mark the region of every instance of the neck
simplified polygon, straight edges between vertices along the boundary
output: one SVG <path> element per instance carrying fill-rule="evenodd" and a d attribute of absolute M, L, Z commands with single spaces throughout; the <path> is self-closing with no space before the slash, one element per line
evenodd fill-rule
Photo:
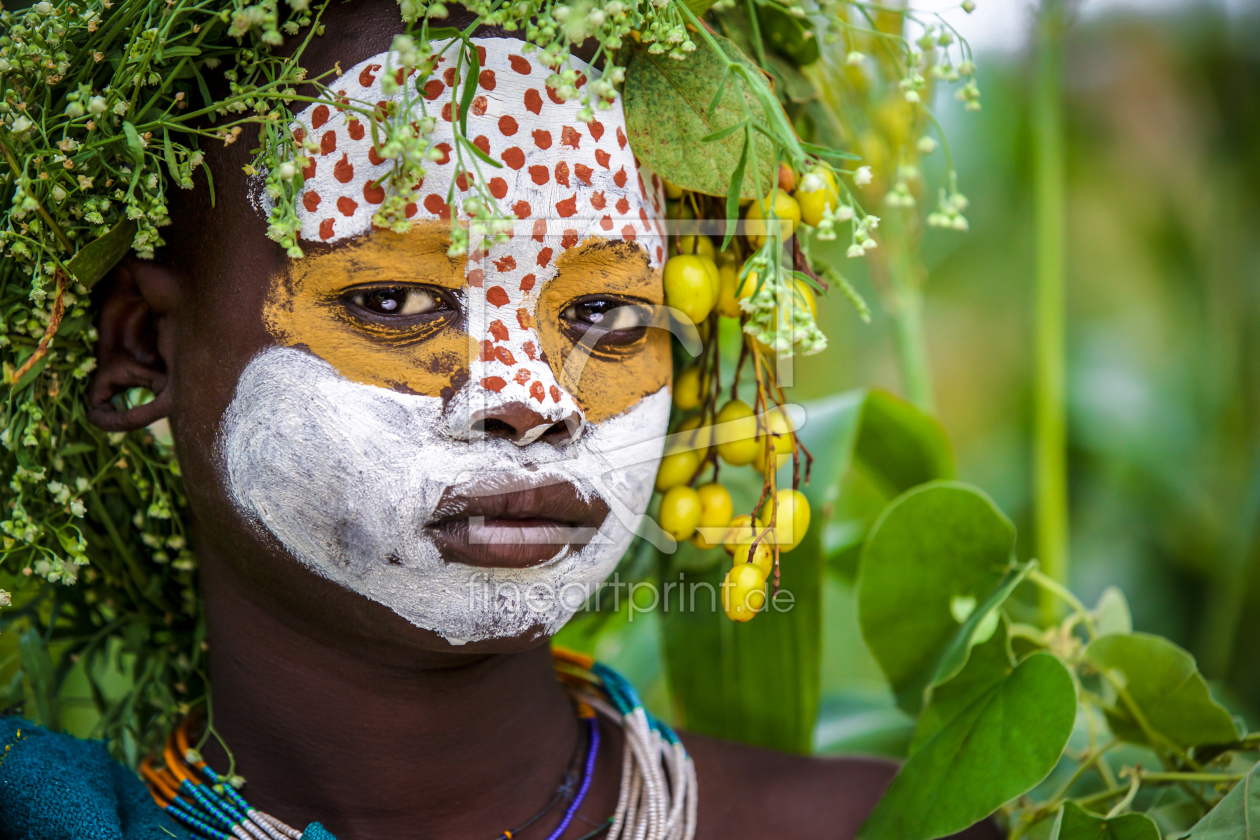
<path fill-rule="evenodd" d="M 580 728 L 573 706 L 555 678 L 547 646 L 513 654 L 461 655 L 383 649 L 384 645 L 349 639 L 334 643 L 275 617 L 279 611 L 254 603 L 224 565 L 204 557 L 202 572 L 207 618 L 214 729 L 235 759 L 235 771 L 248 780 L 243 792 L 252 805 L 301 829 L 316 820 L 341 837 L 494 837 L 522 823 L 551 800 L 579 744 Z M 204 751 L 211 765 L 225 773 L 229 761 L 223 747 L 210 738 Z M 557 824 L 564 806 L 556 807 L 539 825 Z M 607 815 L 597 810 L 606 795 L 590 801 L 596 819 Z M 617 784 L 604 772 L 604 784 Z"/>

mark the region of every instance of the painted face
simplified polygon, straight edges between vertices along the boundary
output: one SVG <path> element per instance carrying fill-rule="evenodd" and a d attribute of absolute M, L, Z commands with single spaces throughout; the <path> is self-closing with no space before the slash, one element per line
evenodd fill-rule
<path fill-rule="evenodd" d="M 338 247 L 293 263 L 273 281 L 264 320 L 277 345 L 254 358 L 243 372 L 221 429 L 220 447 L 226 482 L 235 503 L 309 569 L 387 606 L 414 624 L 456 643 L 556 632 L 614 567 L 633 536 L 650 497 L 669 412 L 670 353 L 667 332 L 649 327 L 650 306 L 662 303 L 660 271 L 664 257 L 660 181 L 640 172 L 626 141 L 620 102 L 588 126 L 577 119 L 578 102 L 557 103 L 544 84 L 551 72 L 519 53 L 519 41 L 479 38 L 481 88 L 468 117 L 468 136 L 502 168 L 480 167 L 492 194 L 519 217 L 510 240 L 453 260 L 446 254 L 450 213 L 460 218 L 468 183 L 457 175 L 448 105 L 434 135 L 448 158 L 428 167 L 419 202 L 407 208 L 414 225 L 403 235 L 372 228 L 370 219 L 387 196 L 379 184 L 392 164 L 377 157 L 362 122 L 321 104 L 299 114 L 296 130 L 318 139 L 322 150 L 306 173 L 301 236 Z M 384 53 L 345 72 L 334 91 L 372 106 L 387 99 L 380 89 Z M 425 89 L 426 101 L 449 101 L 442 65 Z"/>

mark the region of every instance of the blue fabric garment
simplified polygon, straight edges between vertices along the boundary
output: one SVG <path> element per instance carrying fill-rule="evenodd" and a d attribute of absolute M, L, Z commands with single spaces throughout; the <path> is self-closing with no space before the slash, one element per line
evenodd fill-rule
<path fill-rule="evenodd" d="M 103 742 L 80 740 L 68 735 L 49 732 L 18 717 L 0 717 L 0 840 L 182 840 L 189 835 L 159 809 L 139 777 L 110 756 Z"/>

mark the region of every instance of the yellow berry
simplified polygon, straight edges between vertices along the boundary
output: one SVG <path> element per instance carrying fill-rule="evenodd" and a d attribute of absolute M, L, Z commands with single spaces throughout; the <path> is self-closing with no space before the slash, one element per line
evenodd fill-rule
<path fill-rule="evenodd" d="M 715 259 L 716 250 L 711 239 L 704 235 L 686 235 L 678 238 L 675 245 L 676 253 L 683 255 L 695 255 Z"/>
<path fill-rule="evenodd" d="M 717 265 L 710 257 L 699 257 L 704 263 L 705 268 L 708 273 L 710 284 L 710 291 L 714 305 L 719 300 L 721 285 L 720 273 Z"/>
<path fill-rule="evenodd" d="M 795 198 L 780 190 L 776 190 L 773 195 L 773 207 L 781 236 L 781 242 L 790 238 L 801 221 L 801 210 Z M 746 216 L 746 228 L 747 234 L 753 245 L 759 248 L 765 243 L 771 230 L 770 226 L 765 222 L 761 202 L 754 201 L 749 207 Z"/>
<path fill-rule="evenodd" d="M 741 288 L 738 277 L 738 266 L 733 264 L 719 265 L 719 292 L 716 307 L 720 315 L 727 317 L 738 318 L 742 314 L 737 293 Z"/>
<path fill-rule="evenodd" d="M 675 449 L 665 454 L 661 461 L 656 479 L 655 486 L 658 491 L 664 492 L 690 481 L 695 474 L 700 464 L 700 456 L 696 451 L 687 449 Z"/>
<path fill-rule="evenodd" d="M 773 541 L 779 545 L 780 552 L 790 552 L 800 544 L 807 532 L 810 524 L 811 514 L 809 503 L 805 496 L 797 490 L 787 488 L 777 491 L 772 504 L 767 504 L 759 517 L 759 523 L 764 527 L 769 527 L 772 510 L 775 518 Z"/>
<path fill-rule="evenodd" d="M 705 381 L 702 370 L 698 365 L 682 370 L 674 381 L 673 392 L 673 403 L 675 407 L 683 411 L 688 411 L 699 406 L 703 398 Z"/>
<path fill-rule="evenodd" d="M 667 199 L 672 200 L 677 200 L 681 198 L 684 192 L 682 188 L 675 185 L 667 180 L 663 179 L 662 180 Z"/>
<path fill-rule="evenodd" d="M 823 182 L 823 186 L 818 190 L 811 192 L 797 191 L 795 195 L 799 205 L 801 218 L 804 223 L 816 227 L 822 219 L 825 209 L 830 208 L 833 212 L 837 209 L 839 202 L 839 188 L 834 175 L 830 170 L 821 167 L 813 171 Z"/>
<path fill-rule="evenodd" d="M 762 576 L 768 579 L 773 570 L 774 560 L 774 552 L 767 539 L 763 539 L 751 550 L 752 557 L 750 562 L 750 553 L 751 544 L 745 544 L 738 547 L 733 557 L 733 567 L 751 562 L 761 572 Z"/>
<path fill-rule="evenodd" d="M 734 466 L 742 466 L 753 462 L 763 445 L 757 440 L 757 422 L 753 409 L 743 400 L 732 400 L 722 407 L 717 414 L 715 433 L 719 456 L 728 463 Z"/>
<path fill-rule="evenodd" d="M 766 577 L 754 563 L 744 563 L 732 567 L 727 573 L 722 585 L 722 599 L 724 611 L 732 621 L 745 622 L 751 619 L 764 607 L 766 599 Z"/>
<path fill-rule="evenodd" d="M 731 520 L 726 531 L 726 535 L 722 541 L 723 548 L 729 555 L 734 555 L 741 546 L 748 546 L 755 538 L 755 531 L 752 517 L 748 515 L 741 515 Z"/>
<path fill-rule="evenodd" d="M 674 448 L 687 448 L 694 449 L 698 454 L 698 460 L 703 461 L 713 443 L 713 426 L 701 426 L 702 417 L 694 416 L 681 422 L 676 431 L 681 436 L 681 440 Z"/>
<path fill-rule="evenodd" d="M 711 310 L 714 302 L 713 283 L 705 259 L 697 256 L 682 255 L 670 258 L 665 265 L 664 274 L 664 287 L 667 303 L 672 307 L 679 310 L 694 324 L 702 323 Z M 706 261 L 711 265 L 713 261 Z"/>
<path fill-rule="evenodd" d="M 704 527 L 723 528 L 730 524 L 733 513 L 733 504 L 729 491 L 719 483 L 708 483 L 697 488 L 702 507 L 700 525 Z"/>
<path fill-rule="evenodd" d="M 777 407 L 767 412 L 763 420 L 762 432 L 758 439 L 759 447 L 755 457 L 755 467 L 764 474 L 768 469 L 770 456 L 774 456 L 774 469 L 781 468 L 795 450 L 795 439 L 792 434 L 793 428 L 791 421 L 781 407 Z"/>
<path fill-rule="evenodd" d="M 701 514 L 701 502 L 696 490 L 687 486 L 676 486 L 669 490 L 662 499 L 659 514 L 659 524 L 664 531 L 680 542 L 691 536 L 699 523 Z"/>

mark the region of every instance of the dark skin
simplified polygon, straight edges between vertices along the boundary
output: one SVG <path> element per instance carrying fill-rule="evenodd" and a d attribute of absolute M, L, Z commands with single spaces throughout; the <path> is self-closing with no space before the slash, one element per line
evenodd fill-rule
<path fill-rule="evenodd" d="M 173 245 L 162 261 L 126 261 L 100 293 L 99 365 L 92 396 L 92 419 L 106 429 L 135 429 L 169 416 L 188 492 L 202 574 L 215 728 L 231 749 L 251 803 L 299 827 L 317 819 L 342 840 L 497 836 L 528 818 L 551 799 L 580 741 L 580 721 L 555 676 L 545 637 L 500 639 L 454 648 L 436 634 L 415 627 L 391 610 L 302 568 L 275 540 L 243 519 L 228 499 L 215 454 L 219 425 L 242 371 L 253 356 L 276 343 L 261 319 L 270 280 L 286 259 L 249 205 L 240 168 L 251 145 L 246 139 L 211 156 L 218 205 L 209 213 L 204 188 L 177 197 L 173 217 L 197 220 L 168 235 Z M 699 837 L 851 838 L 890 780 L 896 767 L 879 759 L 797 757 L 683 732 L 700 781 Z M 401 27 L 394 2 L 331 4 L 325 17 L 329 34 L 315 41 L 304 62 L 316 73 L 339 60 L 344 68 L 385 49 Z M 619 792 L 622 741 L 618 729 L 603 725 L 604 741 L 588 798 L 564 838 L 579 838 L 613 814 Z M 143 407 L 119 411 L 110 397 L 138 384 L 152 389 L 157 398 Z M 554 809 L 524 835 L 542 838 L 559 824 L 562 808 Z M 213 740 L 204 751 L 212 766 L 226 768 L 228 755 Z M 989 826 L 980 826 L 966 836 L 993 836 Z"/>

